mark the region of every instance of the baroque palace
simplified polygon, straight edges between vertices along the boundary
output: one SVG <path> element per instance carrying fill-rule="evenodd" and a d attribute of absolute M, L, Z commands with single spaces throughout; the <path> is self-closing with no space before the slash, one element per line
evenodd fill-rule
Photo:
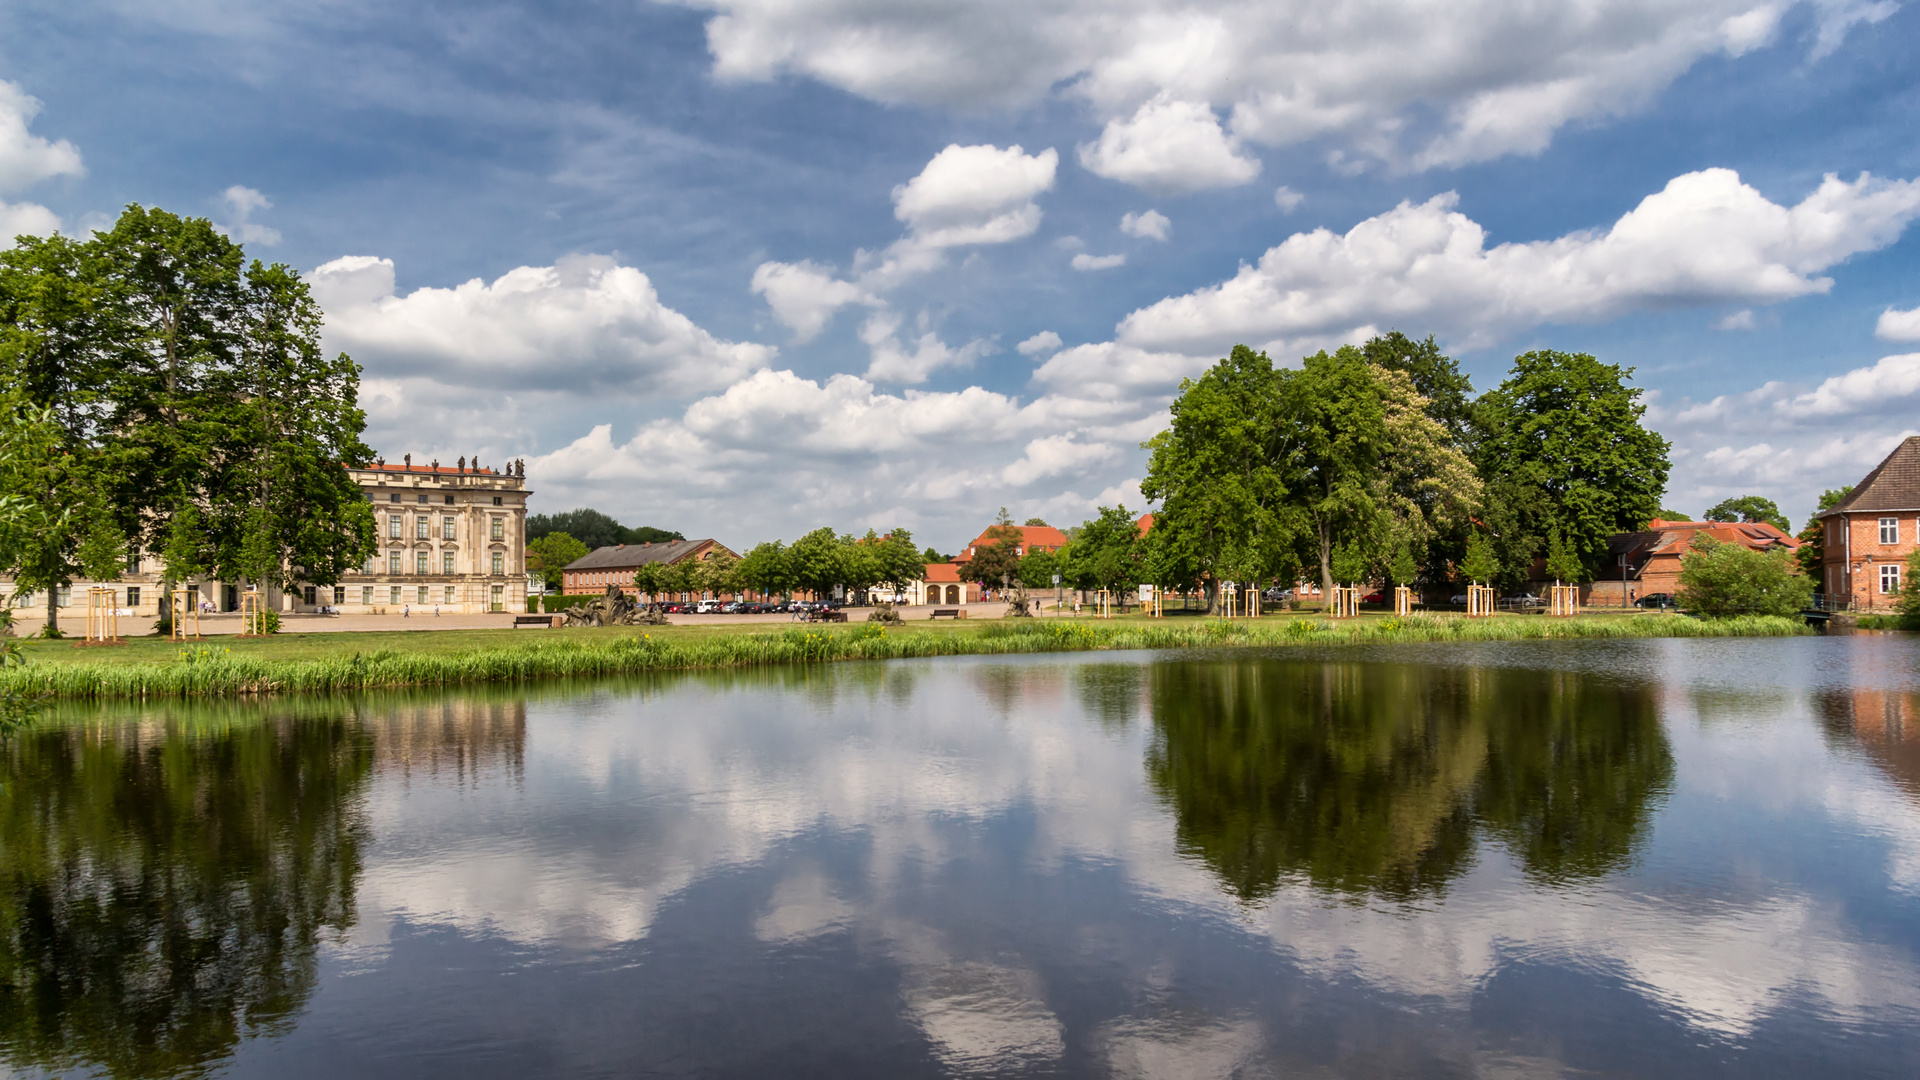
<path fill-rule="evenodd" d="M 456 466 L 414 465 L 409 454 L 398 465 L 379 461 L 348 469 L 368 497 L 378 530 L 378 549 L 367 563 L 335 585 L 303 585 L 291 590 L 267 588 L 267 607 L 286 613 L 329 611 L 342 614 L 380 614 L 437 610 L 447 614 L 524 611 L 528 590 L 525 533 L 527 496 L 524 461 L 515 461 L 503 472 L 461 459 Z M 114 604 L 122 615 L 157 616 L 164 587 L 159 560 L 142 557 L 116 581 L 78 581 L 61 592 L 62 623 L 84 611 L 89 589 L 104 586 L 114 590 Z M 203 611 L 238 611 L 247 583 L 240 581 L 187 582 Z M 4 596 L 20 620 L 45 609 L 45 593 Z"/>

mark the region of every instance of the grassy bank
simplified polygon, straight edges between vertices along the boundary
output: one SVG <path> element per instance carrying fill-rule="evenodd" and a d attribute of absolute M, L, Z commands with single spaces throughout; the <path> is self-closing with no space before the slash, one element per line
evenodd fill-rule
<path fill-rule="evenodd" d="M 883 632 L 876 624 L 836 629 L 789 627 L 762 632 L 616 631 L 587 636 L 558 631 L 533 640 L 475 641 L 467 647 L 431 647 L 411 634 L 402 645 L 368 648 L 351 635 L 327 635 L 326 652 L 308 656 L 267 656 L 223 643 L 165 647 L 165 654 L 141 660 L 109 650 L 88 650 L 85 660 L 64 654 L 60 663 L 35 663 L 0 674 L 0 687 L 70 699 L 182 697 L 455 685 L 700 668 L 735 668 L 848 660 L 1085 650 L 1594 638 L 1784 636 L 1808 632 L 1794 620 L 1752 617 L 1713 622 L 1661 615 L 1567 619 L 1524 617 L 1484 620 L 1422 616 L 1333 623 L 1318 619 L 1081 621 L 1045 620 L 993 622 L 970 628 L 912 626 Z"/>

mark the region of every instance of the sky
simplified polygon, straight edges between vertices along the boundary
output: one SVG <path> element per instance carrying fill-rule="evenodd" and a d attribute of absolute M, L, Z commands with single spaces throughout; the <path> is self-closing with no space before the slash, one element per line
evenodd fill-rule
<path fill-rule="evenodd" d="M 369 443 L 389 460 L 526 459 L 535 511 L 590 507 L 741 547 L 810 530 L 905 529 L 940 550 L 960 549 L 1000 508 L 1065 527 L 1110 504 L 1142 510 L 1143 441 L 1162 428 L 1178 385 L 1244 342 L 1283 362 L 1392 329 L 1437 340 L 1486 391 L 1529 349 L 1580 351 L 1633 369 L 1652 426 L 1674 444 L 1666 507 L 1694 515 L 1728 495 L 1763 494 L 1801 525 L 1823 490 L 1856 481 L 1920 421 L 1920 4 L 1881 0 L 1189 2 L 1154 0 L 579 0 L 567 4 L 329 0 L 297 5 L 216 0 L 9 0 L 0 7 L 0 235 L 100 228 L 131 202 L 212 219 L 258 258 L 300 269 L 327 312 L 326 343 L 361 363 Z"/>

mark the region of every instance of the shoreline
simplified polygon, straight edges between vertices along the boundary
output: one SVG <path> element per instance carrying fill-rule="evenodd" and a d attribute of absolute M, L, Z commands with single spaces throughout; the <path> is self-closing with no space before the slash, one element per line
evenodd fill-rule
<path fill-rule="evenodd" d="M 174 658 L 161 662 L 94 661 L 31 664 L 0 673 L 0 688 L 63 700 L 131 700 L 239 696 L 468 685 L 676 670 L 718 669 L 920 657 L 1110 650 L 1358 645 L 1409 642 L 1562 640 L 1682 637 L 1774 637 L 1812 634 L 1803 624 L 1788 618 L 1751 616 L 1709 621 L 1665 614 L 1623 617 L 1551 619 L 1546 617 L 1484 620 L 1436 616 L 1358 621 L 1345 626 L 1308 618 L 1102 625 L 1088 620 L 996 620 L 968 633 L 932 633 L 858 623 L 841 630 L 794 626 L 778 633 L 738 633 L 679 638 L 638 628 L 628 636 L 517 642 L 457 651 L 417 651 L 395 648 L 313 659 L 252 658 L 215 644 L 182 645 Z"/>

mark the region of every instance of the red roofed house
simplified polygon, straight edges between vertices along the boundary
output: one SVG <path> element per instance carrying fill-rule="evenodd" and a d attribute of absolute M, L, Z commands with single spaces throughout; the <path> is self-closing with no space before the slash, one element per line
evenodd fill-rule
<path fill-rule="evenodd" d="M 929 563 L 924 566 L 925 580 L 911 583 L 904 591 L 905 603 L 913 605 L 955 605 L 978 602 L 980 590 L 978 583 L 961 581 L 958 563 Z"/>
<path fill-rule="evenodd" d="M 1017 554 L 1024 556 L 1031 551 L 1057 551 L 1068 543 L 1068 537 L 1060 530 L 1047 526 L 1009 526 L 1021 532 L 1022 539 L 1017 547 Z M 969 543 L 962 553 L 954 558 L 957 563 L 969 560 L 978 546 L 996 542 L 985 531 Z"/>
<path fill-rule="evenodd" d="M 1920 436 L 1911 436 L 1903 440 L 1845 499 L 1815 517 L 1824 523 L 1822 591 L 1827 595 L 1830 608 L 1850 602 L 1853 609 L 1867 611 L 1892 609 L 1902 583 L 1905 559 L 1920 545 Z"/>
<path fill-rule="evenodd" d="M 1791 553 L 1799 548 L 1799 541 L 1767 522 L 1682 522 L 1654 519 L 1645 530 L 1614 535 L 1608 542 L 1609 563 L 1601 569 L 1600 578 L 1592 583 L 1586 603 L 1597 606 L 1622 605 L 1657 593 L 1673 594 L 1678 590 L 1682 556 L 1688 553 L 1695 537 L 1703 534 L 1721 543 L 1739 543 L 1756 550 L 1783 550 Z"/>

